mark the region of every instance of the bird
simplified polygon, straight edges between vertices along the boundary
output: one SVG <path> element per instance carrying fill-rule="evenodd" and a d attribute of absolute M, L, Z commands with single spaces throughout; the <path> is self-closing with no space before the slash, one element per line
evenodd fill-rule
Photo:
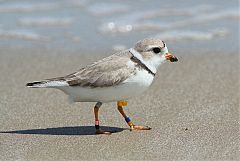
<path fill-rule="evenodd" d="M 129 127 L 130 130 L 150 130 L 150 127 L 146 126 L 135 125 L 128 115 L 124 112 L 124 107 L 128 105 L 128 100 L 141 94 L 148 89 L 148 88 L 152 83 L 156 74 L 157 70 L 161 64 L 168 61 L 173 62 L 177 62 L 178 58 L 169 52 L 165 42 L 157 38 L 146 38 L 137 42 L 132 48 L 114 53 L 114 54 L 104 58 L 82 68 L 75 72 L 62 77 L 59 77 L 48 79 L 41 81 L 36 81 L 26 84 L 27 87 L 34 88 L 54 88 L 62 91 L 67 94 L 70 101 L 75 102 L 96 102 L 94 108 L 95 124 L 96 134 L 111 134 L 111 131 L 102 130 L 100 126 L 99 115 L 99 110 L 103 103 L 112 102 L 116 102 L 117 108 L 120 113 L 124 118 Z"/>

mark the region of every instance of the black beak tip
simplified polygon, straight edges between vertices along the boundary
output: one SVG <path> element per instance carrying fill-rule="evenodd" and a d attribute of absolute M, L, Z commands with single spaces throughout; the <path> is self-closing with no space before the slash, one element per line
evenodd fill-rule
<path fill-rule="evenodd" d="M 177 62 L 178 60 L 178 58 L 177 57 L 173 57 L 169 60 L 172 62 Z"/>

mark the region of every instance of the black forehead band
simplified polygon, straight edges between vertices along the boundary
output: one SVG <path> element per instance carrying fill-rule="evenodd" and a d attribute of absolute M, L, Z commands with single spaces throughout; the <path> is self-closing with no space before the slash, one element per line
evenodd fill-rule
<path fill-rule="evenodd" d="M 162 41 L 164 46 L 165 48 L 166 46 L 166 45 L 164 41 Z"/>

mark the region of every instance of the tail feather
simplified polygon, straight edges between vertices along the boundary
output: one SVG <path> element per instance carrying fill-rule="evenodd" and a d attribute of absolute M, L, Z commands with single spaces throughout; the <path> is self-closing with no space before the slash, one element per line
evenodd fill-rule
<path fill-rule="evenodd" d="M 37 88 L 46 87 L 46 85 L 47 81 L 37 81 L 35 82 L 31 82 L 26 84 L 27 87 L 33 88 Z"/>
<path fill-rule="evenodd" d="M 55 87 L 68 86 L 67 82 L 62 80 L 46 80 L 42 81 L 38 81 L 27 83 L 26 86 L 32 88 L 45 88 L 50 87 L 48 88 Z"/>

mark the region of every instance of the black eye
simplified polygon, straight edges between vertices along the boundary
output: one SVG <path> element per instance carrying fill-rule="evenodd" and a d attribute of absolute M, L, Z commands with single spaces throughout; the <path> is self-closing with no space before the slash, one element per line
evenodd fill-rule
<path fill-rule="evenodd" d="M 154 53 L 160 53 L 161 51 L 161 49 L 157 47 L 152 49 Z"/>

